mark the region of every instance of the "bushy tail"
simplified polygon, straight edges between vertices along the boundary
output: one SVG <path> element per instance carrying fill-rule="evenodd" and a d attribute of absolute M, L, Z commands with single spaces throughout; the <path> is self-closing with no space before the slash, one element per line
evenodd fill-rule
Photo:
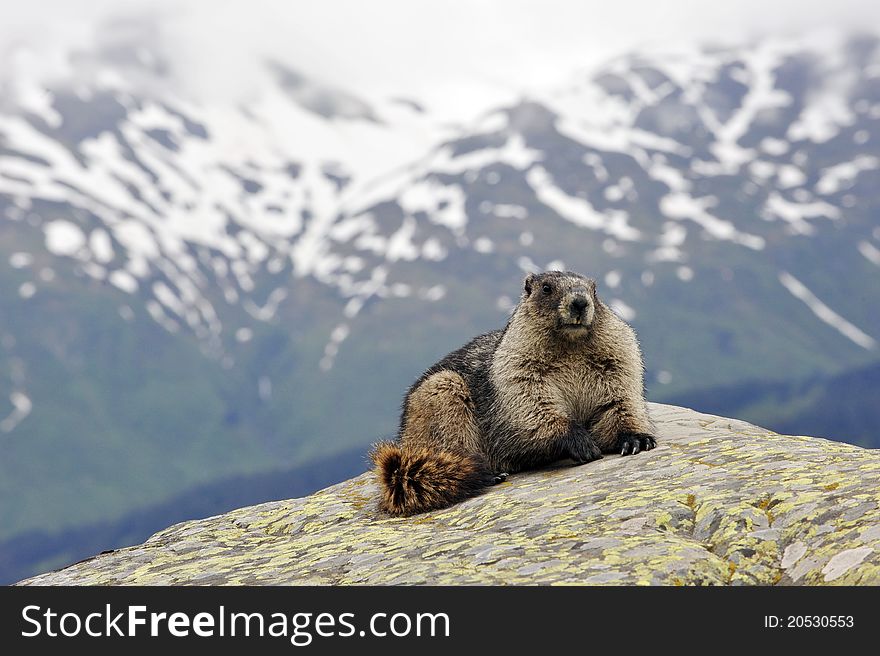
<path fill-rule="evenodd" d="M 402 447 L 397 443 L 383 442 L 375 445 L 371 455 L 380 483 L 380 509 L 394 516 L 405 516 L 449 506 L 477 494 L 483 489 L 495 482 L 495 477 L 480 457 L 423 447 Z"/>

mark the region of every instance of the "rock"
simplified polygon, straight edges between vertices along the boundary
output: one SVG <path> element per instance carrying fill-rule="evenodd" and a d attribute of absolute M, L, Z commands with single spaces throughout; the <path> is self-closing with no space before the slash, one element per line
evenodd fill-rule
<path fill-rule="evenodd" d="M 164 584 L 753 584 L 880 584 L 880 452 L 817 438 L 782 436 L 746 423 L 670 406 L 651 404 L 660 437 L 657 449 L 631 457 L 609 456 L 581 467 L 563 463 L 548 469 L 515 475 L 482 495 L 448 509 L 408 518 L 389 518 L 376 512 L 376 483 L 368 473 L 300 499 L 272 502 L 170 527 L 138 546 L 122 549 L 22 582 L 27 585 Z"/>

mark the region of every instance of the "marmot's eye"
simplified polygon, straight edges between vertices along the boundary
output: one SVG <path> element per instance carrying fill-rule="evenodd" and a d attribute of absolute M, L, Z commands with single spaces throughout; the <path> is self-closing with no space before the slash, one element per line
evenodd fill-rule
<path fill-rule="evenodd" d="M 548 295 L 552 293 L 553 290 L 551 285 L 545 283 L 542 287 L 542 289 L 543 293 Z"/>

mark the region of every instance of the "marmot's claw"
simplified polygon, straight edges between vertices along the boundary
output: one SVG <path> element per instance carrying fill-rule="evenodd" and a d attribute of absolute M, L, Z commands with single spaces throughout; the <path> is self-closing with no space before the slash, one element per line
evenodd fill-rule
<path fill-rule="evenodd" d="M 642 451 L 646 451 L 656 447 L 656 439 L 651 435 L 644 433 L 633 433 L 627 432 L 621 434 L 618 438 L 618 446 L 620 449 L 620 455 L 624 456 L 629 455 L 634 455 Z"/>
<path fill-rule="evenodd" d="M 506 471 L 501 473 L 495 474 L 493 481 L 494 481 L 494 484 L 498 484 L 502 483 L 506 481 L 509 475 Z"/>

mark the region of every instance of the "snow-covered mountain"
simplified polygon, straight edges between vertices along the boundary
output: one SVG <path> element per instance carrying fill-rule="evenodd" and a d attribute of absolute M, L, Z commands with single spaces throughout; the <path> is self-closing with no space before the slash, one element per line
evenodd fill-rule
<path fill-rule="evenodd" d="M 415 102 L 397 99 L 375 107 L 339 90 L 327 88 L 276 62 L 265 62 L 266 80 L 259 95 L 245 105 L 197 106 L 162 83 L 167 64 L 145 45 L 94 53 L 70 53 L 78 68 L 76 78 L 45 89 L 34 79 L 3 80 L 6 93 L 0 123 L 4 219 L 29 222 L 43 232 L 45 248 L 54 255 L 78 260 L 82 274 L 139 297 L 155 320 L 172 332 L 183 326 L 215 345 L 225 329 L 203 289 L 221 287 L 226 303 L 243 306 L 265 320 L 272 314 L 270 306 L 256 307 L 250 295 L 255 274 L 314 275 L 331 284 L 350 264 L 329 263 L 323 258 L 327 232 L 337 215 L 341 199 L 358 192 L 364 183 L 416 158 L 450 131 Z M 39 290 L 39 279 L 21 287 L 24 298 Z M 14 256 L 12 264 L 24 267 L 31 254 L 23 252 Z M 269 304 L 273 308 L 286 292 L 280 286 Z"/>
<path fill-rule="evenodd" d="M 645 350 L 650 394 L 657 400 L 719 388 L 730 398 L 757 380 L 779 383 L 839 374 L 877 361 L 880 335 L 880 42 L 874 35 L 836 38 L 768 39 L 734 48 L 696 48 L 626 54 L 558 89 L 524 89 L 520 102 L 500 106 L 465 125 L 451 123 L 414 98 L 364 99 L 275 60 L 264 61 L 261 90 L 246 102 L 200 102 L 169 82 L 174 65 L 149 40 L 67 53 L 73 75 L 40 84 L 13 66 L 0 79 L 0 436 L 4 446 L 0 494 L 27 498 L 5 514 L 6 537 L 45 525 L 54 529 L 124 513 L 220 477 L 310 463 L 393 430 L 398 401 L 412 375 L 474 333 L 503 324 L 525 270 L 568 267 L 597 277 L 600 293 L 638 330 Z M 772 424 L 772 412 L 756 402 L 752 418 Z"/>

